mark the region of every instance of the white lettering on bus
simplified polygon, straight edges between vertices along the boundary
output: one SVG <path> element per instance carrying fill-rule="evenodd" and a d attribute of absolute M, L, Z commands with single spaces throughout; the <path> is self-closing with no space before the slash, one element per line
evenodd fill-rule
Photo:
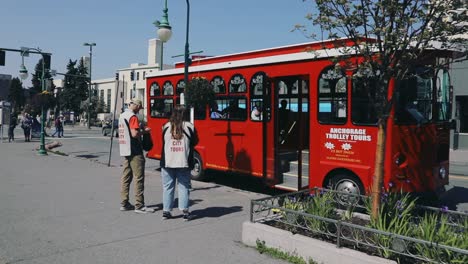
<path fill-rule="evenodd" d="M 356 141 L 371 141 L 371 136 L 366 134 L 366 129 L 343 128 L 342 128 L 330 128 L 329 133 L 326 133 L 326 139 L 349 140 Z"/>

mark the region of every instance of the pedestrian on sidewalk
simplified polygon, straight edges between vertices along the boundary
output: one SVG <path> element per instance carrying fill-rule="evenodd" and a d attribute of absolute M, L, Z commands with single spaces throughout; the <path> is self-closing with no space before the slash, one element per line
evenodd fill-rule
<path fill-rule="evenodd" d="M 32 119 L 29 113 L 25 112 L 22 118 L 21 125 L 22 130 L 23 128 L 25 138 L 25 142 L 30 142 L 31 140 L 31 135 Z"/>
<path fill-rule="evenodd" d="M 57 133 L 59 138 L 63 137 L 63 124 L 62 117 L 64 116 L 58 116 L 55 120 L 54 124 L 55 126 L 55 131 L 52 135 L 52 137 L 55 137 L 55 133 L 56 135 Z"/>
<path fill-rule="evenodd" d="M 173 111 L 169 121 L 163 127 L 163 150 L 160 163 L 162 170 L 161 170 L 163 190 L 163 219 L 168 219 L 172 217 L 171 212 L 173 207 L 175 184 L 177 180 L 178 186 L 178 207 L 183 213 L 183 219 L 187 221 L 193 219 L 189 211 L 189 204 L 191 172 L 194 165 L 193 157 L 194 147 L 198 142 L 198 137 L 193 124 L 189 122 L 183 121 L 185 109 L 183 106 L 177 106 Z"/>
<path fill-rule="evenodd" d="M 119 122 L 119 137 L 120 155 L 124 157 L 123 173 L 121 180 L 121 204 L 120 211 L 126 211 L 133 210 L 137 213 L 153 213 L 154 209 L 146 207 L 144 201 L 145 159 L 143 155 L 143 150 L 141 142 L 141 136 L 145 133 L 150 133 L 150 128 L 146 127 L 140 128 L 139 120 L 136 114 L 143 108 L 141 100 L 136 99 L 132 99 L 129 104 L 128 109 L 120 115 Z M 129 189 L 133 178 L 135 178 L 135 207 L 129 201 Z"/>
<path fill-rule="evenodd" d="M 14 129 L 16 128 L 17 124 L 17 120 L 16 113 L 12 113 L 10 117 L 10 119 L 8 131 L 8 137 L 9 142 L 14 141 Z"/>

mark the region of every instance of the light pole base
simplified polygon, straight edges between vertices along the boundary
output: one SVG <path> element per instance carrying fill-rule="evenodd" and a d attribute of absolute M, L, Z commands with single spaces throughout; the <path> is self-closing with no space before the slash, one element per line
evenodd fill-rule
<path fill-rule="evenodd" d="M 47 151 L 44 149 L 39 149 L 37 153 L 37 154 L 41 156 L 45 156 L 48 155 Z"/>

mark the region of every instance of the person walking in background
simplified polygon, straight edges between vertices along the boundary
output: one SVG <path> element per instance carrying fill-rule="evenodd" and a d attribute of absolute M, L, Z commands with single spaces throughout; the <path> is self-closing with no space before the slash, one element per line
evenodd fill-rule
<path fill-rule="evenodd" d="M 193 219 L 189 211 L 189 203 L 191 172 L 194 166 L 193 157 L 194 146 L 198 143 L 198 137 L 193 124 L 183 121 L 185 108 L 181 106 L 176 106 L 169 120 L 163 127 L 163 149 L 160 163 L 163 189 L 163 219 L 167 219 L 172 218 L 171 212 L 173 207 L 175 184 L 177 180 L 178 186 L 178 207 L 183 213 L 183 219 L 187 221 Z"/>
<path fill-rule="evenodd" d="M 32 120 L 31 116 L 27 113 L 25 112 L 22 118 L 21 127 L 23 129 L 25 138 L 25 142 L 30 142 L 31 140 L 31 134 Z"/>
<path fill-rule="evenodd" d="M 56 135 L 57 133 L 59 138 L 63 137 L 63 125 L 62 116 L 58 116 L 55 120 L 55 124 L 54 122 L 55 127 L 55 131 L 52 135 L 52 137 L 55 137 L 55 133 Z"/>
<path fill-rule="evenodd" d="M 17 124 L 17 118 L 15 113 L 12 113 L 10 117 L 10 119 L 8 131 L 8 137 L 9 142 L 14 141 L 14 129 L 16 128 Z"/>
<path fill-rule="evenodd" d="M 144 201 L 145 159 L 143 155 L 143 151 L 141 141 L 141 137 L 143 133 L 150 133 L 150 128 L 146 127 L 140 128 L 139 120 L 136 114 L 142 109 L 142 101 L 137 99 L 132 99 L 129 104 L 128 109 L 120 115 L 119 122 L 119 139 L 120 155 L 124 157 L 123 172 L 121 180 L 121 204 L 120 211 L 126 211 L 133 210 L 137 213 L 153 213 L 154 209 L 146 207 Z M 134 207 L 129 201 L 129 189 L 133 178 L 135 178 L 135 196 L 136 200 Z"/>

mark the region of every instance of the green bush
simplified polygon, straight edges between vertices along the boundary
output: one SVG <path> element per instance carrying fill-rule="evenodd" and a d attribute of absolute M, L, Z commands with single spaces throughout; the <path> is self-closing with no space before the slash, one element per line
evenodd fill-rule
<path fill-rule="evenodd" d="M 439 215 L 435 213 L 426 213 L 419 224 L 416 232 L 415 237 L 426 241 L 433 242 L 434 244 L 440 244 L 467 250 L 468 248 L 468 222 L 467 218 L 461 226 L 456 226 L 449 224 L 447 215 Z M 429 259 L 437 260 L 446 263 L 468 263 L 468 257 L 465 255 L 454 255 L 452 251 L 444 250 L 440 251 L 432 245 L 416 244 L 415 248 L 419 254 Z"/>
<path fill-rule="evenodd" d="M 311 194 L 312 198 L 305 209 L 306 212 L 313 215 L 322 217 L 326 218 L 337 219 L 337 214 L 335 208 L 334 197 L 332 192 L 323 192 L 322 191 Z M 306 220 L 309 229 L 313 231 L 325 232 L 329 231 L 330 223 L 320 220 L 313 218 L 307 218 Z"/>
<path fill-rule="evenodd" d="M 416 199 L 411 197 L 409 193 L 397 192 L 383 192 L 381 195 L 381 204 L 376 218 L 370 220 L 369 227 L 383 231 L 404 236 L 411 236 L 414 229 L 411 223 L 412 217 L 412 212 L 416 205 Z M 374 238 L 376 245 L 384 246 L 379 250 L 383 257 L 387 258 L 391 257 L 395 254 L 388 250 L 392 245 L 394 239 L 386 235 L 382 235 L 376 234 Z M 365 202 L 367 211 L 370 215 L 371 211 L 371 199 L 369 198 Z"/>

